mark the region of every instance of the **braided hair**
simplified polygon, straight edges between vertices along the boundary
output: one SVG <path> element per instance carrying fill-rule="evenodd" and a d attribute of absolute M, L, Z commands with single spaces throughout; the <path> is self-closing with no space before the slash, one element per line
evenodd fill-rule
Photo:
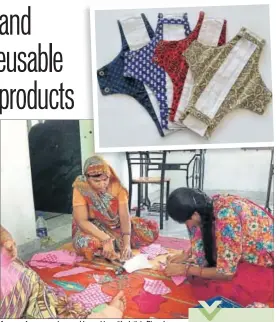
<path fill-rule="evenodd" d="M 170 217 L 174 220 L 179 223 L 184 223 L 191 218 L 196 211 L 200 215 L 201 223 L 200 227 L 203 239 L 203 243 L 206 261 L 208 262 L 208 266 L 212 267 L 216 266 L 216 261 L 214 257 L 214 249 L 215 245 L 212 232 L 214 218 L 213 209 L 213 200 L 202 191 L 198 189 L 184 188 L 178 188 L 171 193 L 168 199 L 167 204 L 167 210 Z"/>

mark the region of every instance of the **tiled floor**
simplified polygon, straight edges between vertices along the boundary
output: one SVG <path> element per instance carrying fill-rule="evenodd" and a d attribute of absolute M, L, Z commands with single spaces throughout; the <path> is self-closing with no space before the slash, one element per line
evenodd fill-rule
<path fill-rule="evenodd" d="M 55 243 L 43 250 L 47 250 L 54 249 L 60 245 L 67 242 L 71 241 L 71 232 L 72 214 L 51 214 L 50 219 L 47 220 L 49 235 Z M 185 224 L 181 225 L 175 222 L 170 218 L 167 222 L 164 218 L 164 229 L 159 232 L 163 236 L 175 237 L 180 238 L 188 238 L 187 230 Z M 266 194 L 261 192 L 231 191 L 227 191 L 230 193 L 246 197 L 257 203 L 261 205 L 265 205 Z M 23 259 L 28 259 L 33 253 L 38 252 L 37 246 L 29 252 L 27 252 L 23 245 L 20 249 L 23 249 L 22 254 Z M 157 213 L 149 216 L 147 212 L 142 212 L 141 215 L 142 218 L 146 218 L 155 219 L 159 222 L 159 216 Z M 208 191 L 209 196 L 219 192 Z M 225 191 L 221 191 L 218 193 L 225 193 Z M 153 202 L 158 202 L 158 200 L 153 200 Z M 273 200 L 273 197 L 270 199 Z"/>

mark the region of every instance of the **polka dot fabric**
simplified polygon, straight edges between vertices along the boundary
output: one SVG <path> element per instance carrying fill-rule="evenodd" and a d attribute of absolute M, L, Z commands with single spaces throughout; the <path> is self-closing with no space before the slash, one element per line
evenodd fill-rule
<path fill-rule="evenodd" d="M 191 31 L 186 12 L 182 18 L 165 18 L 161 12 L 158 16 L 158 21 L 155 35 L 147 45 L 138 50 L 125 52 L 124 76 L 128 77 L 132 77 L 142 82 L 151 89 L 156 97 L 159 104 L 161 121 L 161 127 L 164 129 L 168 129 L 168 120 L 169 110 L 166 86 L 166 74 L 163 68 L 162 68 L 155 63 L 153 59 L 155 49 L 158 44 L 163 38 L 163 28 L 164 24 L 179 24 L 184 26 L 184 32 L 187 37 Z"/>
<path fill-rule="evenodd" d="M 160 135 L 163 137 L 164 135 L 157 116 L 155 112 L 154 108 L 146 91 L 144 84 L 140 81 L 132 77 L 124 77 L 124 56 L 128 53 L 130 49 L 125 36 L 123 28 L 119 20 L 118 24 L 122 41 L 122 48 L 119 54 L 113 61 L 99 69 L 97 72 L 98 82 L 101 92 L 105 96 L 115 94 L 122 94 L 127 95 L 132 97 L 142 105 L 146 110 L 155 124 Z M 149 36 L 151 39 L 154 35 L 154 32 L 151 27 L 147 19 L 144 14 L 141 14 L 142 17 Z"/>

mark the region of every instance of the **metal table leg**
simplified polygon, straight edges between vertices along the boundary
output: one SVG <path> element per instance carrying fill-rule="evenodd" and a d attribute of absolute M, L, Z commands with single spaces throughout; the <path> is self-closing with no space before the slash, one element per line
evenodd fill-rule
<path fill-rule="evenodd" d="M 267 191 L 267 195 L 266 199 L 265 208 L 271 212 L 270 203 L 270 198 L 272 185 L 272 181 L 274 174 L 274 149 L 272 149 L 271 152 L 271 158 L 269 174 L 268 183 Z"/>

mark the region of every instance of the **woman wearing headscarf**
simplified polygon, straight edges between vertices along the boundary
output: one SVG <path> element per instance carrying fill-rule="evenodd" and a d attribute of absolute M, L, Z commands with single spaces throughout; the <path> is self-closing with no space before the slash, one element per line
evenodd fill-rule
<path fill-rule="evenodd" d="M 0 319 L 43 319 L 80 318 L 84 319 L 89 318 L 122 318 L 126 305 L 126 300 L 123 292 L 119 292 L 108 305 L 102 308 L 95 308 L 96 312 L 87 311 L 81 304 L 74 302 L 67 297 L 65 293 L 61 292 L 56 289 L 51 287 L 44 282 L 35 271 L 30 268 L 17 257 L 17 248 L 16 243 L 9 232 L 5 228 L 0 225 L 0 250 L 1 256 L 0 271 L 1 275 L 0 282 Z"/>
<path fill-rule="evenodd" d="M 169 276 L 184 274 L 189 277 L 191 282 L 198 280 L 231 281 L 231 285 L 237 285 L 250 293 L 255 291 L 261 293 L 260 287 L 266 287 L 263 294 L 267 293 L 268 297 L 274 292 L 269 285 L 273 285 L 274 249 L 274 223 L 273 216 L 260 206 L 247 199 L 230 195 L 217 195 L 211 198 L 201 191 L 187 188 L 179 188 L 172 192 L 168 199 L 167 208 L 170 217 L 179 223 L 187 226 L 190 238 L 191 246 L 189 250 L 179 255 L 168 258 L 168 264 L 165 272 Z M 211 290 L 211 284 L 205 283 Z M 247 278 L 251 278 L 251 283 Z"/>
<path fill-rule="evenodd" d="M 117 259 L 128 260 L 132 255 L 132 249 L 151 244 L 158 238 L 159 234 L 158 224 L 154 221 L 144 219 L 136 217 L 130 217 L 128 209 L 128 193 L 121 183 L 115 172 L 112 168 L 104 159 L 99 156 L 95 155 L 86 160 L 84 167 L 84 174 L 76 179 L 73 185 L 73 226 L 72 231 L 74 247 L 78 253 L 91 260 L 95 254 L 100 254 L 109 259 Z"/>

